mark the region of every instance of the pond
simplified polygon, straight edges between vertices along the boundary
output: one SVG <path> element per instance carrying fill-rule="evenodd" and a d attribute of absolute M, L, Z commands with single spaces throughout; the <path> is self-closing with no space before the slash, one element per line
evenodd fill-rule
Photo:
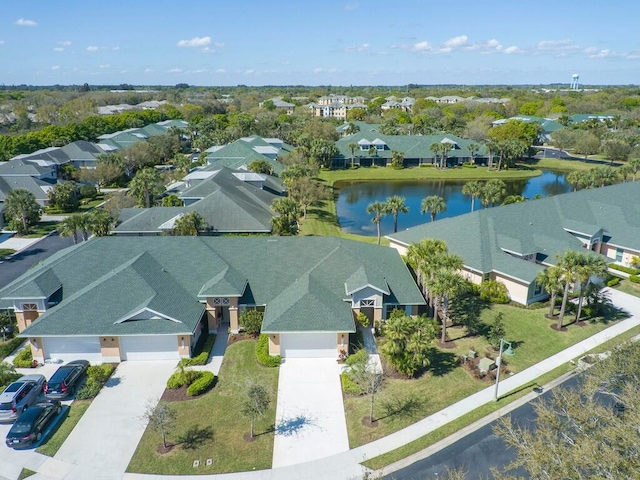
<path fill-rule="evenodd" d="M 409 212 L 398 216 L 398 231 L 430 221 L 429 214 L 420 215 L 421 203 L 426 196 L 437 195 L 446 199 L 447 211 L 438 215 L 437 219 L 451 217 L 471 212 L 471 198 L 462 194 L 462 188 L 466 181 L 422 180 L 424 181 L 389 181 L 342 183 L 337 185 L 338 197 L 336 203 L 337 213 L 342 230 L 348 233 L 364 235 L 376 235 L 376 226 L 371 221 L 372 216 L 366 213 L 367 206 L 376 201 L 385 201 L 389 196 L 398 195 L 405 198 L 405 203 L 409 208 Z M 523 180 L 506 180 L 508 195 L 521 195 L 527 198 L 531 198 L 537 195 L 547 196 L 569 192 L 570 188 L 565 179 L 566 173 L 546 170 L 540 176 Z M 393 220 L 391 214 L 382 218 L 381 229 L 383 235 L 393 233 Z M 474 209 L 482 209 L 481 203 L 476 199 Z"/>

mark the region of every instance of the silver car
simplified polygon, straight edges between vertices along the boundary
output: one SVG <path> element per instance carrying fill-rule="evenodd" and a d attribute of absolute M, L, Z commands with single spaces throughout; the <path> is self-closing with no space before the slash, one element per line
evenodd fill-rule
<path fill-rule="evenodd" d="M 42 392 L 46 382 L 46 378 L 40 374 L 33 374 L 24 376 L 9 385 L 0 395 L 0 422 L 14 422 L 27 408 L 35 403 Z"/>

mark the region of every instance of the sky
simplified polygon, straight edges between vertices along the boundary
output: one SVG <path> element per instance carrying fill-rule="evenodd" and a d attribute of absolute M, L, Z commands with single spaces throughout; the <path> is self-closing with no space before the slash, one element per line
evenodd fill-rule
<path fill-rule="evenodd" d="M 0 0 L 0 83 L 7 85 L 99 84 L 170 85 L 181 83 L 206 86 L 259 85 L 299 85 L 514 84 L 570 83 L 574 73 L 584 85 L 640 84 L 640 35 L 636 24 L 640 15 L 639 0 L 535 0 L 486 1 L 378 0 L 139 0 L 135 2 L 116 0 Z"/>

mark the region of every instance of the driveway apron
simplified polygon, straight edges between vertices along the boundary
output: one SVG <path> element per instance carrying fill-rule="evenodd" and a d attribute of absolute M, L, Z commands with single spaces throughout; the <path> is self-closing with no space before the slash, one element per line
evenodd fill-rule
<path fill-rule="evenodd" d="M 286 360 L 280 367 L 276 416 L 276 433 L 274 443 L 273 468 L 287 466 L 323 458 L 349 450 L 348 438 L 340 380 L 341 367 L 335 359 L 317 358 L 295 358 Z"/>
<path fill-rule="evenodd" d="M 157 401 L 163 393 L 167 379 L 174 370 L 177 362 L 173 361 L 135 362 L 124 362 L 119 365 L 112 377 L 92 403 L 51 462 L 51 470 L 57 470 L 55 461 L 82 466 L 74 468 L 63 477 L 67 479 L 121 479 L 146 427 L 146 422 L 142 418 L 149 400 Z M 46 463 L 38 471 L 47 474 Z M 91 476 L 87 476 L 90 471 L 94 472 Z"/>

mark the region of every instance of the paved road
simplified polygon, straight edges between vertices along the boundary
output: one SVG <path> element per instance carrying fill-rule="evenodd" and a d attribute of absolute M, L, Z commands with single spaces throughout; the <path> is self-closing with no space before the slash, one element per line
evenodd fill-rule
<path fill-rule="evenodd" d="M 418 480 L 446 478 L 447 469 L 463 468 L 467 473 L 467 479 L 492 478 L 490 468 L 495 467 L 501 470 L 515 458 L 515 451 L 507 448 L 503 440 L 494 434 L 492 429 L 498 421 L 494 421 L 449 446 L 437 453 L 384 477 L 388 480 Z M 535 416 L 533 408 L 533 402 L 528 402 L 510 413 L 513 422 L 519 426 L 535 425 Z M 578 377 L 572 377 L 562 385 L 563 388 L 577 385 Z M 519 470 L 513 470 L 510 474 L 526 476 L 526 472 Z M 540 396 L 546 399 L 550 395 L 549 390 Z"/>
<path fill-rule="evenodd" d="M 61 237 L 55 232 L 27 249 L 0 263 L 0 288 L 10 283 L 28 270 L 33 265 L 47 258 L 63 248 L 73 245 L 73 240 L 69 237 Z"/>

